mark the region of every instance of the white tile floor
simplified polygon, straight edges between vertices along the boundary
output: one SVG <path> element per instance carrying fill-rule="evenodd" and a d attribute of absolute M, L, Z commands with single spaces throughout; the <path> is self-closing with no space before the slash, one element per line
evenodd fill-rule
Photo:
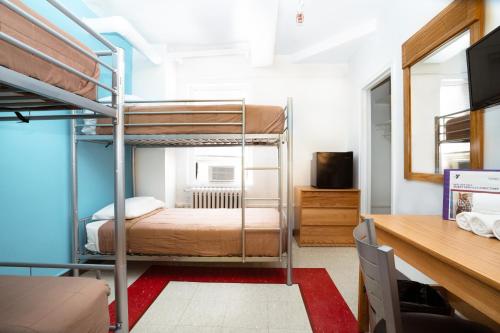
<path fill-rule="evenodd" d="M 303 318 L 298 314 L 304 303 L 297 305 L 295 301 L 290 301 L 293 294 L 299 289 L 295 286 L 291 288 L 281 284 L 270 292 L 269 285 L 258 285 L 250 286 L 243 284 L 241 288 L 227 284 L 169 283 L 164 291 L 141 319 L 132 332 L 197 332 L 266 332 L 273 333 L 286 332 L 297 333 L 310 331 L 310 327 L 303 328 Z M 354 315 L 357 315 L 358 269 L 358 258 L 354 247 L 299 247 L 294 242 L 293 253 L 294 268 L 325 268 L 328 272 Z M 128 285 L 132 283 L 152 264 L 143 262 L 128 262 Z M 252 263 L 244 265 L 262 267 L 280 267 L 280 264 L 267 264 Z M 113 275 L 103 273 L 103 277 L 113 289 Z M 213 264 L 200 264 L 198 265 L 224 266 L 219 263 Z M 233 327 L 234 323 L 240 320 L 239 327 Z M 237 296 L 247 293 L 247 298 Z M 221 297 L 226 297 L 227 302 L 221 301 Z M 110 302 L 115 298 L 112 291 Z M 255 322 L 260 322 L 257 326 L 251 327 Z M 294 326 L 281 327 L 287 323 Z M 166 302 L 167 298 L 175 302 Z M 233 266 L 242 264 L 229 264 Z"/>
<path fill-rule="evenodd" d="M 131 333 L 168 332 L 189 332 L 193 331 L 210 332 L 272 332 L 312 332 L 298 286 L 287 287 L 286 285 L 258 284 L 170 282 L 133 329 Z"/>

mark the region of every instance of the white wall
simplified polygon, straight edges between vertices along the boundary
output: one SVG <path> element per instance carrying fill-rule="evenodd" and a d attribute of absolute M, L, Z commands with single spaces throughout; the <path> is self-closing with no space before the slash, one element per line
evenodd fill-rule
<path fill-rule="evenodd" d="M 177 183 L 175 192 L 176 198 L 176 206 L 183 207 L 190 204 L 190 194 L 185 190 L 196 185 L 193 183 L 194 165 L 193 157 L 190 148 L 175 148 L 176 168 L 175 178 Z M 247 171 L 246 193 L 248 198 L 275 198 L 278 194 L 278 178 L 276 175 L 276 171 Z M 276 147 L 267 146 L 267 147 L 250 146 L 246 148 L 247 153 L 246 158 L 247 166 L 257 166 L 274 167 L 278 164 Z M 257 201 L 255 202 L 248 202 L 248 208 L 256 205 L 260 207 L 267 206 L 275 206 L 275 202 L 269 201 Z M 236 175 L 238 181 L 240 176 Z M 238 185 L 227 185 L 230 186 L 240 186 Z"/>
<path fill-rule="evenodd" d="M 367 102 L 363 90 L 389 68 L 391 73 L 392 165 L 392 212 L 398 214 L 439 214 L 441 210 L 442 197 L 442 187 L 429 183 L 404 181 L 403 110 L 403 96 L 401 50 L 402 43 L 418 30 L 448 4 L 452 0 L 434 0 L 408 1 L 388 0 L 386 4 L 385 12 L 387 17 L 379 22 L 379 28 L 376 34 L 352 59 L 350 63 L 350 72 L 353 114 L 349 143 L 351 148 L 355 153 L 355 162 L 358 167 L 359 186 L 362 190 L 368 188 L 368 171 L 361 167 L 369 153 L 367 145 L 366 133 L 360 125 L 368 124 L 367 115 L 361 112 L 363 104 Z M 396 258 L 396 267 L 411 279 L 427 283 L 432 281 L 398 258 Z M 362 195 L 362 210 L 366 211 L 367 204 Z"/>
<path fill-rule="evenodd" d="M 485 110 L 484 121 L 485 144 L 484 155 L 484 169 L 500 169 L 500 129 L 499 131 L 500 123 L 500 106 L 496 106 Z"/>
<path fill-rule="evenodd" d="M 176 207 L 184 207 L 184 205 L 188 205 L 190 202 L 190 198 L 189 194 L 184 190 L 190 186 L 190 179 L 189 174 L 194 172 L 193 168 L 189 164 L 190 157 L 189 148 L 179 148 L 175 149 L 176 165 L 176 184 L 175 201 Z"/>
<path fill-rule="evenodd" d="M 441 213 L 442 187 L 431 183 L 405 181 L 403 173 L 404 160 L 403 149 L 403 101 L 401 59 L 401 45 L 453 0 L 436 0 L 408 1 L 388 0 L 381 10 L 387 15 L 379 23 L 377 32 L 350 61 L 349 70 L 344 66 L 322 65 L 288 65 L 286 59 L 278 57 L 275 65 L 268 68 L 252 68 L 244 57 L 229 57 L 190 59 L 175 65 L 167 61 L 163 65 L 153 66 L 138 55 L 134 55 L 134 94 L 149 98 L 190 97 L 197 88 L 210 86 L 214 88 L 232 86 L 245 91 L 248 102 L 275 104 L 284 104 L 287 96 L 295 97 L 295 126 L 294 130 L 295 144 L 295 184 L 309 184 L 310 155 L 315 151 L 336 151 L 353 150 L 355 154 L 355 165 L 358 169 L 357 177 L 360 187 L 366 188 L 366 171 L 359 167 L 363 156 L 368 156 L 365 141 L 366 134 L 359 127 L 367 122 L 366 115 L 361 114 L 362 89 L 380 73 L 390 67 L 392 76 L 392 171 L 393 213 L 436 214 Z M 500 141 L 500 132 L 497 128 L 500 118 L 500 110 L 486 110 L 485 121 L 485 168 L 500 168 L 500 156 L 497 152 Z M 490 31 L 500 23 L 500 1 L 486 0 L 486 32 Z"/>
<path fill-rule="evenodd" d="M 484 125 L 485 138 L 484 167 L 488 169 L 500 169 L 500 155 L 499 151 L 500 143 L 500 132 L 499 128 L 500 124 L 500 105 L 486 110 L 485 111 Z M 487 33 L 500 25 L 500 1 L 494 0 L 486 0 L 485 5 L 485 14 L 486 24 L 485 29 Z"/>
<path fill-rule="evenodd" d="M 366 124 L 366 115 L 361 113 L 363 98 L 362 90 L 383 71 L 391 68 L 392 100 L 392 171 L 393 213 L 434 214 L 439 214 L 441 210 L 442 198 L 442 187 L 431 183 L 411 182 L 404 180 L 403 112 L 403 97 L 401 54 L 401 45 L 405 41 L 451 2 L 451 0 L 424 0 L 416 2 L 391 0 L 386 2 L 385 12 L 387 16 L 379 22 L 379 28 L 375 36 L 371 39 L 359 50 L 350 63 L 350 75 L 352 90 L 353 115 L 350 134 L 350 146 L 356 155 L 356 165 L 361 166 L 367 151 L 365 133 L 359 129 L 359 124 Z M 367 171 L 359 167 L 359 185 L 363 188 L 367 188 Z"/>
<path fill-rule="evenodd" d="M 352 59 L 350 63 L 350 78 L 352 87 L 353 113 L 349 144 L 356 154 L 356 161 L 358 166 L 365 153 L 367 148 L 364 144 L 365 140 L 365 133 L 357 129 L 360 123 L 366 122 L 365 115 L 361 114 L 362 98 L 362 90 L 380 73 L 389 68 L 391 69 L 392 83 L 393 157 L 393 213 L 406 214 L 440 214 L 442 203 L 442 186 L 429 183 L 404 180 L 404 164 L 403 95 L 401 53 L 401 45 L 411 36 L 449 4 L 453 0 L 424 0 L 416 2 L 392 0 L 386 2 L 387 17 L 381 21 L 377 32 Z M 500 168 L 500 158 L 498 152 L 498 144 L 500 140 L 498 126 L 500 119 L 500 110 L 487 110 L 485 118 L 485 168 Z M 500 2 L 495 0 L 486 0 L 486 32 L 490 31 L 500 24 Z M 366 187 L 366 170 L 359 168 L 359 183 L 362 188 Z"/>
<path fill-rule="evenodd" d="M 412 169 L 416 172 L 431 173 L 435 173 L 435 117 L 440 115 L 440 100 L 441 78 L 440 74 L 430 74 L 429 72 L 421 73 L 412 70 L 411 83 L 412 90 L 411 101 L 411 109 L 415 110 L 411 115 L 412 134 L 411 138 L 412 142 Z M 421 64 L 420 67 L 429 67 L 425 64 Z"/>
<path fill-rule="evenodd" d="M 249 65 L 248 59 L 242 56 L 236 56 L 187 59 L 174 66 L 170 63 L 159 66 L 152 65 L 138 55 L 134 59 L 134 70 L 139 74 L 134 76 L 134 94 L 144 98 L 194 98 L 198 97 L 224 98 L 245 97 L 247 102 L 285 106 L 287 97 L 291 96 L 294 100 L 294 178 L 295 184 L 306 185 L 310 183 L 310 160 L 314 151 L 348 151 L 349 126 L 351 116 L 349 86 L 347 76 L 347 65 L 310 65 L 304 64 L 296 65 L 288 63 L 284 58 L 277 57 L 275 65 L 264 68 L 254 68 Z M 249 195 L 260 197 L 265 196 L 275 196 L 276 177 L 269 173 L 255 173 L 255 186 L 248 188 Z M 177 204 L 186 201 L 184 189 L 187 185 L 186 169 L 182 163 L 177 163 L 176 188 Z M 275 165 L 276 154 L 268 148 L 255 149 L 255 165 Z M 175 152 L 178 161 L 182 161 L 183 152 L 179 149 Z M 266 187 L 259 184 L 273 184 Z"/>
<path fill-rule="evenodd" d="M 176 148 L 164 148 L 165 168 L 165 207 L 171 208 L 175 207 L 176 203 L 176 188 L 177 180 L 176 173 L 177 169 Z M 154 148 L 158 150 L 162 150 L 163 149 Z"/>
<path fill-rule="evenodd" d="M 186 60 L 177 66 L 177 94 L 179 98 L 192 97 L 194 89 L 205 86 L 213 88 L 219 86 L 223 89 L 234 86 L 244 91 L 248 103 L 256 103 L 276 105 L 285 105 L 288 95 L 294 98 L 294 169 L 295 184 L 310 184 L 310 160 L 314 151 L 345 151 L 348 147 L 350 112 L 349 88 L 346 76 L 347 72 L 346 65 L 297 65 L 287 64 L 285 60 L 278 57 L 274 66 L 263 68 L 252 68 L 244 57 L 218 57 Z"/>
<path fill-rule="evenodd" d="M 154 65 L 140 53 L 134 50 L 133 55 L 133 64 L 134 74 L 132 77 L 133 94 L 143 99 L 152 100 L 175 98 L 176 87 L 175 86 L 175 72 L 176 68 L 174 63 L 165 58 L 162 64 L 158 65 Z"/>
<path fill-rule="evenodd" d="M 166 203 L 165 207 L 170 208 L 175 207 L 176 189 L 176 167 L 175 148 L 168 149 L 158 148 L 137 148 L 135 159 L 136 167 L 135 171 L 136 191 L 136 196 L 152 196 Z"/>
<path fill-rule="evenodd" d="M 350 63 L 350 80 L 353 105 L 353 116 L 351 126 L 349 145 L 356 155 L 356 165 L 361 166 L 367 151 L 365 133 L 358 130 L 360 124 L 366 124 L 366 115 L 361 113 L 363 101 L 363 89 L 384 71 L 390 68 L 392 84 L 392 147 L 393 213 L 400 214 L 440 214 L 442 207 L 442 186 L 424 182 L 408 181 L 404 180 L 404 162 L 403 95 L 403 85 L 401 53 L 401 45 L 411 36 L 449 4 L 453 0 L 433 0 L 407 1 L 389 0 L 386 4 L 385 12 L 388 16 L 379 22 L 379 29 L 376 34 L 352 59 Z M 498 152 L 499 136 L 498 125 L 500 121 L 500 110 L 487 110 L 485 120 L 485 167 L 492 168 L 500 168 L 500 158 Z M 486 33 L 500 24 L 500 1 L 486 0 Z M 421 274 L 398 260 L 396 266 L 411 278 L 427 282 Z M 358 168 L 359 183 L 362 188 L 366 188 L 367 172 L 362 168 Z"/>
<path fill-rule="evenodd" d="M 152 148 L 138 148 L 136 151 L 135 160 L 136 166 L 135 170 L 136 190 L 136 196 L 153 196 L 160 200 L 165 201 L 165 153 L 164 149 Z"/>

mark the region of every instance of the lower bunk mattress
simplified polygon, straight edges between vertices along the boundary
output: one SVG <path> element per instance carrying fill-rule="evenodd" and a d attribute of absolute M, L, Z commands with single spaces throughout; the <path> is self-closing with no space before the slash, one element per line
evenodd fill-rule
<path fill-rule="evenodd" d="M 108 332 L 110 323 L 108 307 L 108 299 L 109 289 L 105 282 L 88 278 L 64 277 L 52 277 L 0 276 L 0 333 L 64 333 L 68 332 L 77 333 L 86 333 L 90 332 L 101 333 Z"/>
<path fill-rule="evenodd" d="M 241 226 L 241 209 L 200 209 L 178 208 L 170 209 L 162 208 L 135 219 L 126 220 L 127 250 L 129 254 L 144 255 L 195 256 L 215 257 L 240 256 L 242 251 Z M 246 208 L 245 213 L 246 256 L 265 257 L 275 257 L 279 255 L 280 232 L 279 227 L 279 214 L 277 209 L 269 208 Z M 114 221 L 98 221 L 86 224 L 87 238 L 86 248 L 92 252 L 104 254 L 110 254 L 114 252 Z M 287 236 L 282 233 L 282 241 Z"/>

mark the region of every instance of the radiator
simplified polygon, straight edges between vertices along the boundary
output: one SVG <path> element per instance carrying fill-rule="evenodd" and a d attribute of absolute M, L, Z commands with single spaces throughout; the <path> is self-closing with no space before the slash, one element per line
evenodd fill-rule
<path fill-rule="evenodd" d="M 191 192 L 191 208 L 215 208 L 222 209 L 237 208 L 241 208 L 241 189 L 237 188 L 229 188 L 207 187 L 202 187 L 198 188 L 192 188 L 188 190 Z"/>

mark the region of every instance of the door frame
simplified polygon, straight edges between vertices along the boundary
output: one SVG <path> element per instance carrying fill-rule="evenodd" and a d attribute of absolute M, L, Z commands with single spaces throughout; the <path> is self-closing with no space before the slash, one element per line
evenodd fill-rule
<path fill-rule="evenodd" d="M 371 126 L 372 128 L 371 114 L 372 110 L 371 105 L 371 90 L 379 85 L 387 79 L 391 79 L 391 93 L 394 89 L 393 78 L 394 78 L 392 66 L 386 66 L 369 80 L 367 84 L 362 88 L 361 95 L 361 118 L 360 143 L 359 166 L 359 182 L 361 189 L 361 208 L 363 212 L 371 213 L 371 167 L 372 163 L 371 148 Z M 393 138 L 394 138 L 394 127 L 391 123 L 391 173 L 390 177 L 391 181 L 391 214 L 394 214 L 395 201 L 394 190 L 395 186 L 394 179 L 394 171 L 395 166 Z M 391 120 L 394 120 L 394 93 L 391 94 Z"/>

